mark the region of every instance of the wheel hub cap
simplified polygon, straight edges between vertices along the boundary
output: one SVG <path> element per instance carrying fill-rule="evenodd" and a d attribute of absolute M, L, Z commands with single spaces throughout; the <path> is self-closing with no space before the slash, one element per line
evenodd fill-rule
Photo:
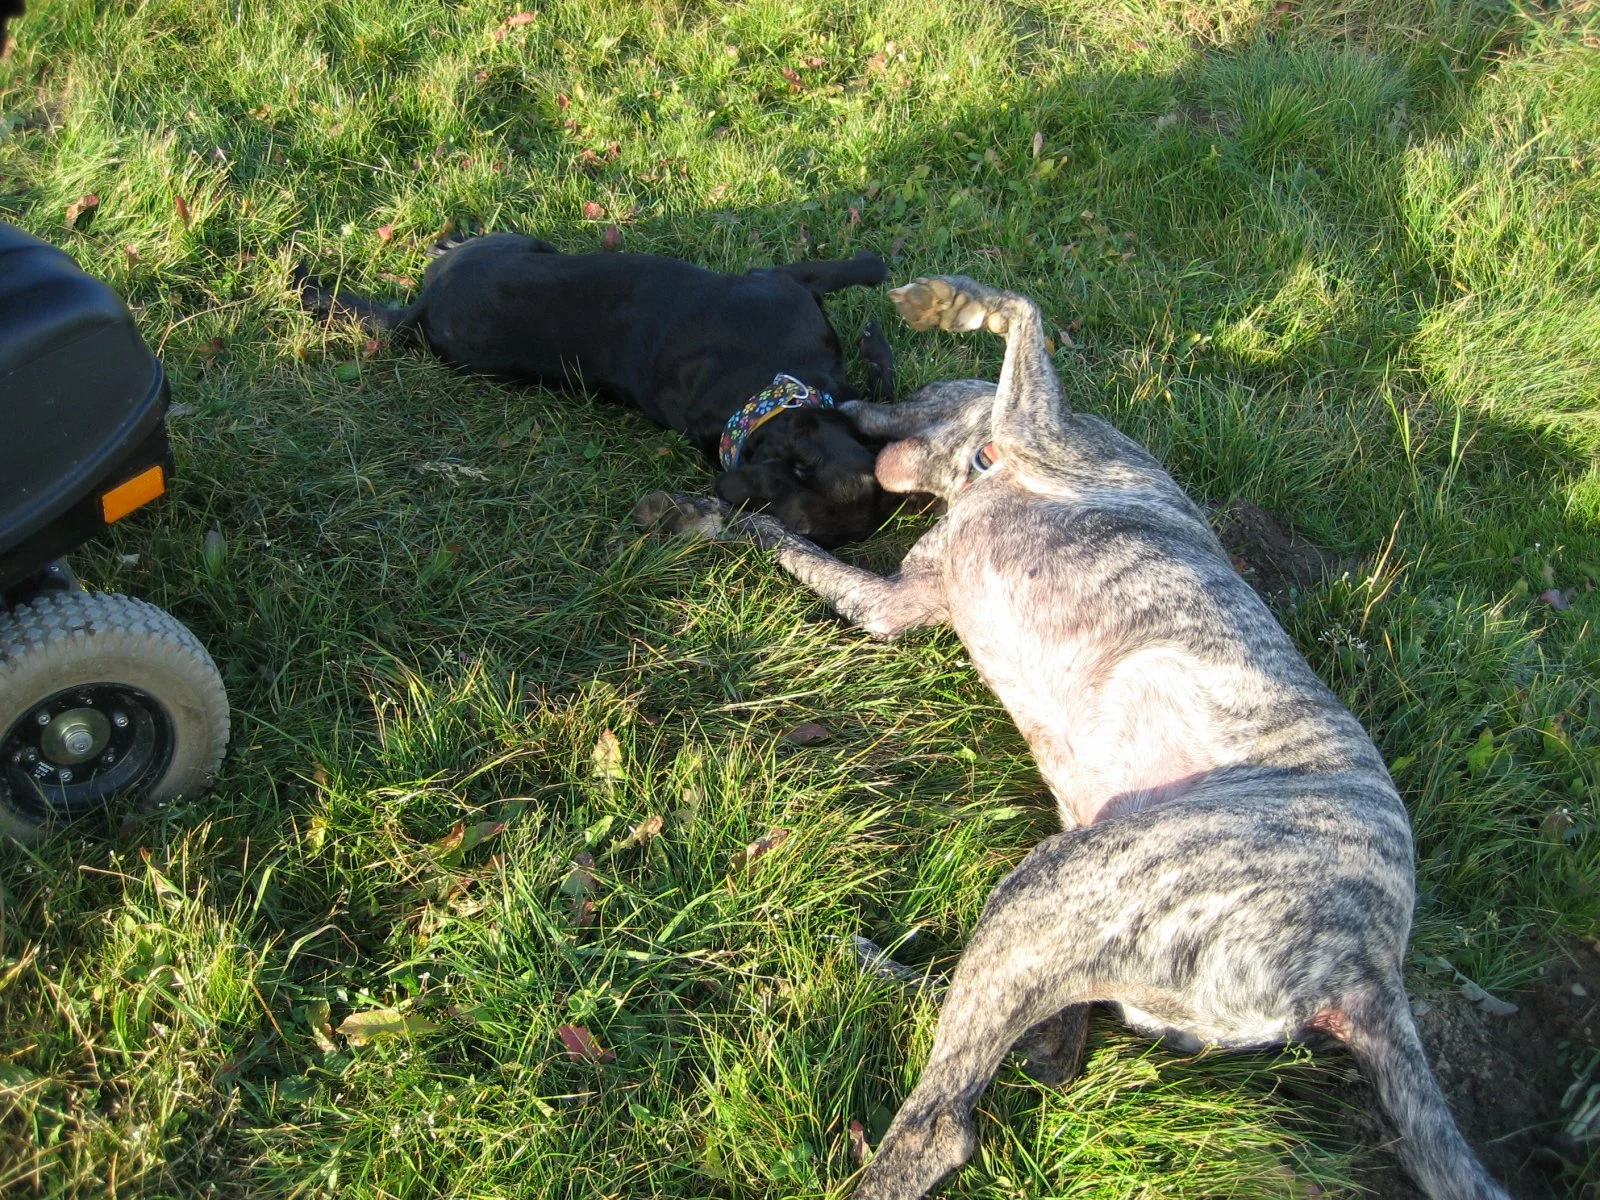
<path fill-rule="evenodd" d="M 76 765 L 96 756 L 110 740 L 110 723 L 106 716 L 92 708 L 75 708 L 55 716 L 44 730 L 40 740 L 42 750 L 55 763 L 63 765 Z"/>

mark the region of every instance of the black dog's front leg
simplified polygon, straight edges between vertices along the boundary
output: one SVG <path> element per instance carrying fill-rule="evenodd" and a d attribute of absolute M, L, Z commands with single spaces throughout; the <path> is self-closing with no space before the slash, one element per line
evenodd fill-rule
<path fill-rule="evenodd" d="M 634 521 L 643 527 L 657 526 L 669 532 L 749 538 L 765 549 L 774 550 L 781 565 L 794 577 L 817 593 L 838 613 L 878 638 L 893 638 L 910 629 L 943 621 L 946 614 L 938 563 L 944 537 L 942 522 L 912 548 L 896 575 L 886 578 L 844 563 L 810 541 L 792 534 L 777 520 L 765 514 L 738 512 L 720 500 L 657 492 L 647 496 L 634 508 Z"/>

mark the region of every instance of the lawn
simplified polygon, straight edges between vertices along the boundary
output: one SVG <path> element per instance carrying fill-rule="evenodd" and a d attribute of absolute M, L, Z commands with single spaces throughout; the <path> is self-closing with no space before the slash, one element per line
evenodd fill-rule
<path fill-rule="evenodd" d="M 847 1194 L 862 1135 L 874 1141 L 921 1069 L 938 1008 L 858 972 L 846 938 L 863 932 L 918 966 L 949 969 L 989 890 L 1055 819 L 1024 745 L 944 631 L 881 646 L 842 626 L 754 548 L 643 539 L 624 518 L 647 489 L 708 490 L 711 472 L 683 442 L 623 409 L 480 381 L 300 313 L 287 283 L 298 259 L 384 297 L 406 296 L 446 222 L 529 231 L 571 250 L 616 243 L 728 269 L 873 248 L 895 279 L 957 271 L 1034 295 L 1048 313 L 1074 403 L 1148 442 L 1199 500 L 1252 499 L 1355 565 L 1345 578 L 1297 592 L 1281 613 L 1302 652 L 1374 732 L 1413 813 L 1420 853 L 1414 994 L 1443 1004 L 1463 977 L 1511 999 L 1600 924 L 1600 8 L 1413 0 L 1137 0 L 653 2 L 428 0 L 34 0 L 0 69 L 0 216 L 62 246 L 122 293 L 173 377 L 174 494 L 74 560 L 87 582 L 163 604 L 201 636 L 224 674 L 234 709 L 233 744 L 214 793 L 170 810 L 78 826 L 40 850 L 0 849 L 0 1190 L 12 1195 L 767 1197 Z M 989 1197 L 1349 1196 L 1385 1159 L 1340 1056 L 1173 1057 L 1098 1021 L 1084 1079 L 1044 1094 L 1008 1066 L 982 1103 L 981 1149 L 947 1194 Z M 902 385 L 998 371 L 998 340 L 911 334 L 877 291 L 829 301 L 845 342 L 877 317 L 900 355 Z M 862 551 L 888 567 L 928 520 L 906 515 Z M 1567 1041 L 1547 1054 L 1574 1077 L 1589 1047 Z M 1595 1195 L 1594 1171 L 1569 1171 L 1556 1194 Z M 810 721 L 834 736 L 804 745 L 784 735 Z"/>

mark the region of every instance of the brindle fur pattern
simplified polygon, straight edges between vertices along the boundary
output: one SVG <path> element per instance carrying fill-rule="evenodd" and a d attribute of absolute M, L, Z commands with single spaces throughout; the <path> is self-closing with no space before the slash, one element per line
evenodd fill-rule
<path fill-rule="evenodd" d="M 1413 846 L 1407 814 L 1375 746 L 1350 711 L 1318 680 L 1257 595 L 1234 571 L 1202 514 L 1149 453 L 1102 421 L 1067 408 L 1034 303 L 957 276 L 919 280 L 890 294 L 913 327 L 1002 333 L 1008 342 L 998 387 L 975 381 L 934 384 L 901 406 L 851 405 L 863 433 L 896 440 L 879 454 L 878 477 L 891 490 L 937 492 L 949 510 L 887 580 L 847 565 L 760 515 L 731 517 L 727 530 L 774 548 L 781 564 L 844 615 L 881 637 L 933 622 L 950 623 L 1026 738 L 1059 805 L 1065 831 L 1043 841 L 994 891 L 952 978 L 929 1062 L 864 1173 L 857 1196 L 866 1200 L 919 1198 L 974 1151 L 973 1106 L 1012 1046 L 1020 1048 L 1042 1077 L 1067 1073 L 1083 1005 L 1110 1001 L 1136 1029 L 1186 1047 L 1248 1048 L 1330 1034 L 1352 1050 L 1399 1135 L 1395 1147 L 1408 1170 L 1433 1200 L 1508 1200 L 1462 1138 L 1424 1055 L 1407 1002 L 1402 967 L 1414 900 Z M 640 516 L 707 522 L 716 504 L 656 494 L 640 504 Z M 998 464 L 970 483 L 969 463 L 986 441 L 998 450 Z"/>

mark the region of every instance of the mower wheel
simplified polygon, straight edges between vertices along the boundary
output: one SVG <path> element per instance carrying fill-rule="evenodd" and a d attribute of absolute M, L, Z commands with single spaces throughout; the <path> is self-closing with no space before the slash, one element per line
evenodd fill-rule
<path fill-rule="evenodd" d="M 201 642 L 174 617 L 148 603 L 121 595 L 73 591 L 46 593 L 0 615 L 0 835 L 33 844 L 60 824 L 105 808 L 114 799 L 159 803 L 202 793 L 222 761 L 230 729 L 229 707 L 220 674 Z"/>

